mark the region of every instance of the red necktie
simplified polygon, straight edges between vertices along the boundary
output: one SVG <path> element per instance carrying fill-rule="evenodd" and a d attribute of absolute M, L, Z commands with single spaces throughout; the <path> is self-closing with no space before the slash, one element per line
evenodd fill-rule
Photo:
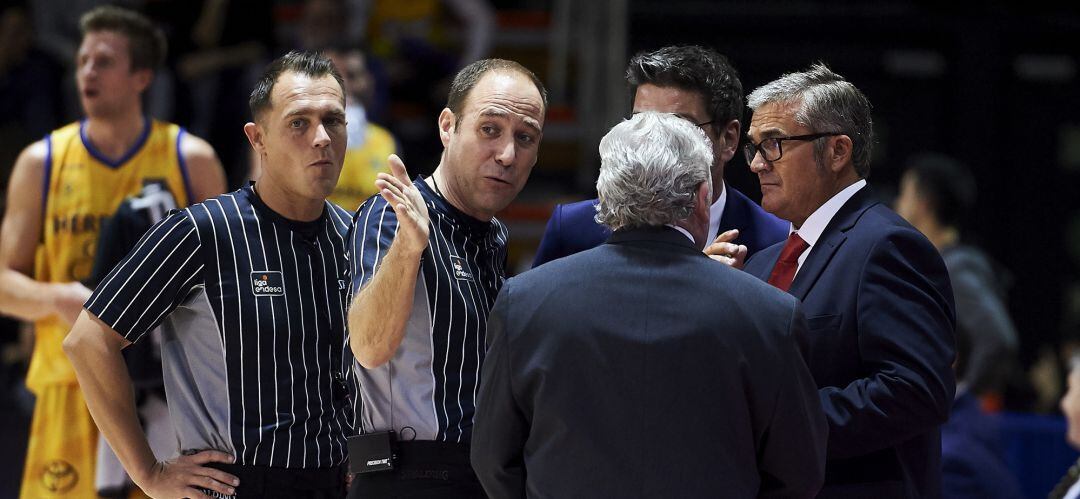
<path fill-rule="evenodd" d="M 798 260 L 800 256 L 809 246 L 796 232 L 790 234 L 772 271 L 767 282 L 783 291 L 787 291 L 790 287 L 798 267 Z"/>

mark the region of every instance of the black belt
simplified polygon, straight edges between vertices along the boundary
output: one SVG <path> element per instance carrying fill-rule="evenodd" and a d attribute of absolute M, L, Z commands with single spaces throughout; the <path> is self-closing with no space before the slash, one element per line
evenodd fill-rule
<path fill-rule="evenodd" d="M 393 471 L 367 473 L 354 475 L 349 497 L 353 499 L 385 498 L 436 499 L 480 499 L 485 497 L 482 487 L 469 463 L 469 445 L 428 441 L 398 441 L 396 467 Z"/>
<path fill-rule="evenodd" d="M 470 462 L 470 447 L 466 444 L 431 441 L 404 441 L 398 443 L 397 475 L 399 480 L 430 479 L 452 481 L 475 479 Z"/>
<path fill-rule="evenodd" d="M 282 494 L 292 492 L 302 497 L 307 492 L 321 491 L 330 489 L 345 490 L 345 468 L 341 466 L 308 469 L 243 465 L 220 463 L 210 463 L 206 465 L 236 476 L 240 481 L 237 491 L 239 496 L 258 497 L 267 493 Z"/>

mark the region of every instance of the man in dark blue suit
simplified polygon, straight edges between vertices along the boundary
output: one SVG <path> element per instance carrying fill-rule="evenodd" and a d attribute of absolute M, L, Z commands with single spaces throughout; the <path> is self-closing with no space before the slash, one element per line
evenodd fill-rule
<path fill-rule="evenodd" d="M 633 112 L 652 111 L 676 114 L 700 127 L 711 141 L 714 158 L 711 168 L 713 197 L 710 206 L 711 221 L 708 234 L 710 243 L 722 234 L 721 243 L 706 246 L 706 253 L 742 259 L 765 247 L 783 240 L 787 235 L 787 223 L 766 212 L 741 192 L 725 184 L 723 178 L 724 166 L 736 153 L 741 135 L 740 117 L 743 109 L 742 86 L 737 73 L 724 56 L 714 50 L 698 46 L 668 46 L 652 52 L 643 52 L 634 56 L 629 63 L 626 75 L 632 97 Z M 597 199 L 555 206 L 534 260 L 534 266 L 597 246 L 607 239 L 611 231 L 595 221 Z"/>
<path fill-rule="evenodd" d="M 1016 477 L 1006 463 L 1001 430 L 997 416 L 985 413 L 980 406 L 980 401 L 974 393 L 960 388 L 954 401 L 949 421 L 942 428 L 942 445 L 943 499 L 1021 499 L 1023 495 Z"/>
<path fill-rule="evenodd" d="M 473 466 L 489 497 L 503 499 L 528 497 L 641 498 L 810 498 L 817 492 L 824 475 L 826 426 L 813 380 L 800 354 L 796 337 L 806 334 L 804 318 L 795 299 L 750 276 L 709 259 L 703 252 L 709 223 L 711 153 L 708 138 L 691 124 L 672 115 L 648 112 L 615 126 L 601 141 L 600 219 L 615 231 L 606 244 L 547 264 L 509 280 L 500 291 L 488 320 L 487 355 L 482 372 L 471 448 Z"/>
<path fill-rule="evenodd" d="M 858 89 L 820 63 L 803 72 L 788 74 L 752 92 L 747 101 L 753 112 L 744 153 L 761 183 L 764 209 L 792 223 L 788 242 L 764 249 L 747 262 L 745 270 L 801 299 L 810 325 L 805 345 L 806 359 L 819 388 L 821 401 L 830 426 L 826 480 L 820 497 L 887 498 L 941 497 L 941 456 L 940 425 L 947 420 L 954 393 L 954 307 L 948 274 L 939 254 L 927 239 L 889 208 L 875 201 L 866 187 L 873 137 L 870 103 Z"/>

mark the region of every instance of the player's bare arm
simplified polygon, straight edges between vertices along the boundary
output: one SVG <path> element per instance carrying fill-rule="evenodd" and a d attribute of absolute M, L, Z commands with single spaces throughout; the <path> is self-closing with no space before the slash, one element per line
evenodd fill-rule
<path fill-rule="evenodd" d="M 43 283 L 32 279 L 35 255 L 43 231 L 43 191 L 47 146 L 44 141 L 39 141 L 25 148 L 16 161 L 9 182 L 6 209 L 0 232 L 0 313 L 25 321 L 36 321 L 52 315 L 58 315 L 69 323 L 73 323 L 92 292 L 79 282 L 59 283 Z"/>

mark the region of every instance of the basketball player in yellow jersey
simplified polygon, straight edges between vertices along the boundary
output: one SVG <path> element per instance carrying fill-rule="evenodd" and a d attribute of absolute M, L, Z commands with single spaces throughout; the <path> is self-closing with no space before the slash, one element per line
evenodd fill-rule
<path fill-rule="evenodd" d="M 224 174 L 212 148 L 205 141 L 185 133 L 175 125 L 150 119 L 143 115 L 141 99 L 166 51 L 163 33 L 140 14 L 113 7 L 102 7 L 86 13 L 80 21 L 82 39 L 76 62 L 76 80 L 85 119 L 59 129 L 23 150 L 16 162 L 10 179 L 6 215 L 0 228 L 0 312 L 35 324 L 35 343 L 26 384 L 37 397 L 21 491 L 22 498 L 96 497 L 94 482 L 97 435 L 70 364 L 60 345 L 91 292 L 80 281 L 89 277 L 101 222 L 113 213 L 125 197 L 138 194 L 146 183 L 157 183 L 170 192 L 180 207 L 225 192 Z"/>

